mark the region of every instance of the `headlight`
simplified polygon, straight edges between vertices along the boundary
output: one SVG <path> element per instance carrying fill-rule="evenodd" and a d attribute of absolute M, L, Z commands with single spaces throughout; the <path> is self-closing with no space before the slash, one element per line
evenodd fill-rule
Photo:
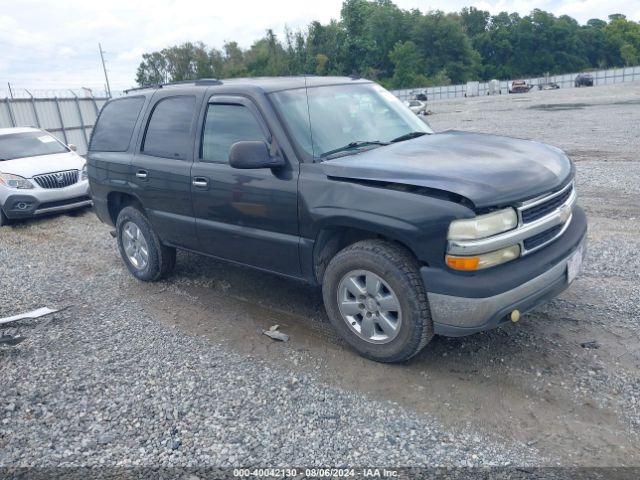
<path fill-rule="evenodd" d="M 520 254 L 520 248 L 517 244 L 502 249 L 484 254 L 480 254 L 475 256 L 464 256 L 446 255 L 446 262 L 449 267 L 456 270 L 469 271 L 474 271 L 498 265 L 518 258 Z"/>
<path fill-rule="evenodd" d="M 87 168 L 87 164 L 85 163 L 81 170 L 80 179 L 83 180 L 87 180 L 88 176 Z"/>
<path fill-rule="evenodd" d="M 484 238 L 516 228 L 518 224 L 518 219 L 516 211 L 511 207 L 501 210 L 482 215 L 469 219 L 454 220 L 449 226 L 448 237 L 449 240 L 472 240 Z"/>
<path fill-rule="evenodd" d="M 15 175 L 3 173 L 0 173 L 0 185 L 6 186 L 10 188 L 19 189 L 34 189 L 33 185 L 26 179 L 22 177 Z"/>

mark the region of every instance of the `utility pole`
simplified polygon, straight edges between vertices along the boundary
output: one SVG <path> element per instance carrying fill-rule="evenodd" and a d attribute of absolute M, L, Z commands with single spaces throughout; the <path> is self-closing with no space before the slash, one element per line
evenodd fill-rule
<path fill-rule="evenodd" d="M 100 42 L 99 44 L 99 50 L 101 58 L 104 73 L 106 84 L 106 89 L 108 97 L 111 98 L 111 93 L 110 88 L 107 71 L 105 64 L 104 56 L 104 52 L 102 48 Z"/>

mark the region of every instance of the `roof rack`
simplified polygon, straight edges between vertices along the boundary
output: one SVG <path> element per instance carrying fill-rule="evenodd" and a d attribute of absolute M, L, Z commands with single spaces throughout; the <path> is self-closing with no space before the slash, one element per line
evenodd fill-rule
<path fill-rule="evenodd" d="M 134 91 L 144 90 L 149 89 L 153 89 L 162 88 L 162 84 L 154 84 L 150 85 L 147 85 L 139 87 L 130 88 L 130 89 L 123 90 L 123 93 L 127 94 Z"/>
<path fill-rule="evenodd" d="M 193 84 L 196 86 L 217 85 L 221 85 L 223 81 L 213 78 L 202 78 L 204 79 L 188 80 L 148 85 L 124 90 L 125 95 L 130 92 L 135 91 L 147 89 L 159 89 L 167 86 L 187 84 Z"/>
<path fill-rule="evenodd" d="M 204 79 L 199 79 L 195 81 L 195 85 L 221 85 L 222 83 L 223 82 L 218 79 L 214 78 L 202 78 Z"/>

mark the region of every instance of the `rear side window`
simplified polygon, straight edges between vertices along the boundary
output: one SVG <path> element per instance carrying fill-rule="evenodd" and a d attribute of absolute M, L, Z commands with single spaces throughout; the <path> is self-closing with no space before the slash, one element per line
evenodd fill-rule
<path fill-rule="evenodd" d="M 107 103 L 103 108 L 92 134 L 90 150 L 94 151 L 117 152 L 127 151 L 128 149 L 136 122 L 146 98 L 142 96 L 133 97 L 114 100 Z"/>
<path fill-rule="evenodd" d="M 190 132 L 195 110 L 195 96 L 176 96 L 160 100 L 155 106 L 148 124 L 142 149 L 145 154 L 160 157 L 184 160 L 188 158 L 192 143 Z"/>
<path fill-rule="evenodd" d="M 267 140 L 256 118 L 248 108 L 242 105 L 232 104 L 210 104 L 207 111 L 203 133 L 201 157 L 203 162 L 228 163 L 230 146 L 239 141 Z"/>

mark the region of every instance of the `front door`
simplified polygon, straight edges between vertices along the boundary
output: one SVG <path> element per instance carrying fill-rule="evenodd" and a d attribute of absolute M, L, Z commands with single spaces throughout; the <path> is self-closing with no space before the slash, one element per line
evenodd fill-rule
<path fill-rule="evenodd" d="M 297 188 L 298 164 L 288 161 L 285 167 L 243 170 L 233 168 L 228 164 L 229 150 L 233 143 L 245 140 L 263 140 L 268 143 L 274 155 L 282 155 L 255 105 L 246 97 L 212 96 L 206 107 L 200 138 L 199 151 L 191 173 L 193 206 L 200 245 L 200 250 L 221 258 L 296 277 L 301 276 L 299 256 L 299 237 L 297 213 Z"/>

